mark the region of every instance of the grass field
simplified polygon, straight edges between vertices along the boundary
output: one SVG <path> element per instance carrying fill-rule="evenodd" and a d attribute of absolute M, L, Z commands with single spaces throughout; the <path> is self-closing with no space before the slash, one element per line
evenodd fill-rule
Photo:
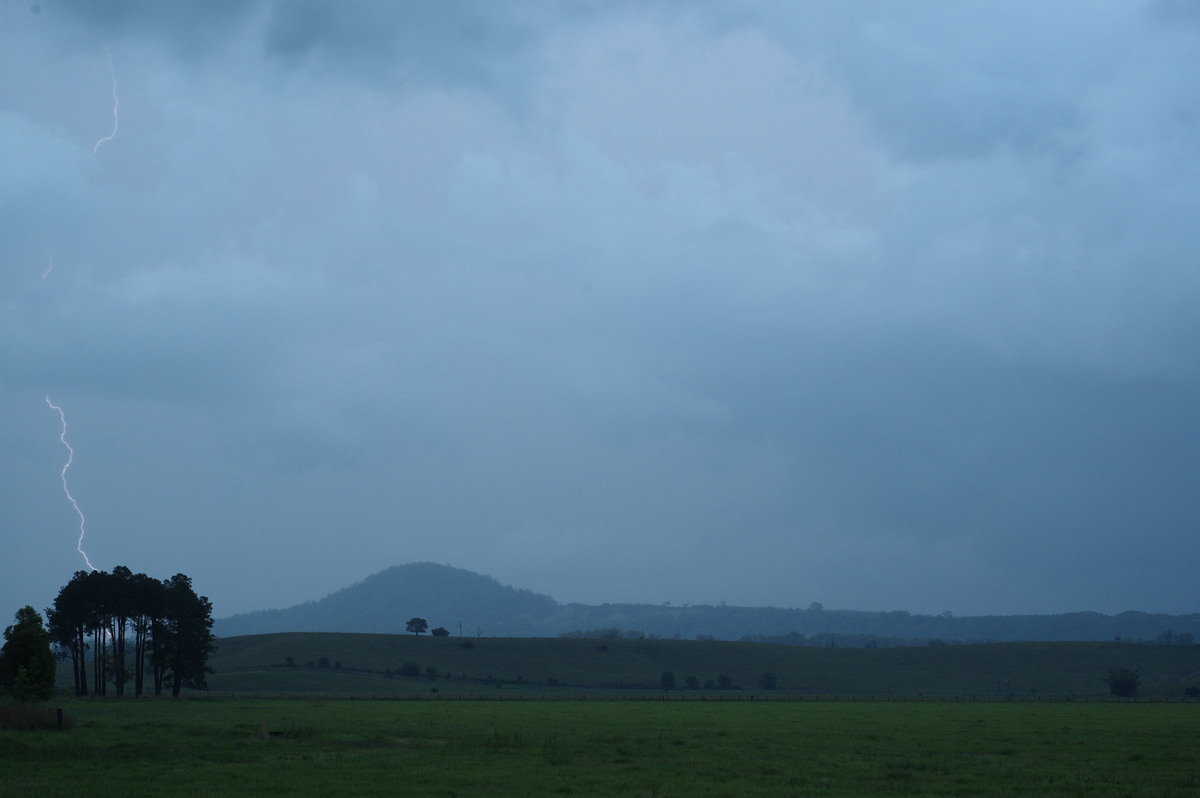
<path fill-rule="evenodd" d="M 1108 692 L 1102 677 L 1113 668 L 1124 667 L 1141 671 L 1141 696 L 1183 698 L 1186 687 L 1200 686 L 1200 649 L 1194 646 L 1155 646 L 1108 642 L 1040 643 L 833 649 L 716 641 L 555 639 L 551 638 L 441 638 L 394 635 L 297 633 L 237 637 L 218 640 L 211 662 L 217 672 L 208 680 L 213 691 L 286 692 L 326 692 L 363 695 L 427 692 L 476 693 L 502 682 L 504 690 L 524 691 L 557 683 L 559 692 L 575 688 L 655 689 L 664 670 L 673 673 L 681 689 L 690 675 L 702 683 L 724 675 L 746 691 L 759 691 L 764 673 L 773 673 L 781 690 L 811 694 L 1095 695 Z M 400 678 L 394 674 L 406 662 L 437 670 L 439 678 Z"/>
<path fill-rule="evenodd" d="M 291 699 L 196 698 L 180 700 L 69 700 L 61 703 L 76 724 L 70 731 L 0 732 L 0 793 L 6 796 L 169 795 L 658 796 L 1194 796 L 1200 794 L 1199 704 L 1179 702 L 827 702 L 389 700 L 357 701 Z"/>

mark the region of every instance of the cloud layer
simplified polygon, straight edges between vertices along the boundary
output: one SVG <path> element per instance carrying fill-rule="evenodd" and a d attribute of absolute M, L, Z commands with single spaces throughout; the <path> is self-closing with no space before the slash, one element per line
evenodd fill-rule
<path fill-rule="evenodd" d="M 71 486 L 88 517 L 91 560 L 163 575 L 186 571 L 221 615 L 312 599 L 389 565 L 418 559 L 452 563 L 569 601 L 715 602 L 993 613 L 1087 609 L 1195 612 L 1192 530 L 1200 517 L 1197 322 L 1200 185 L 1200 20 L 1181 3 L 954 6 L 930 3 L 328 4 L 261 0 L 253 3 L 44 3 L 0 7 L 0 60 L 9 79 L 0 88 L 0 187 L 5 233 L 0 289 L 3 606 L 48 602 L 76 567 L 74 517 L 57 481 L 64 454 L 46 393 L 65 409 L 76 451 Z M 121 97 L 118 135 L 95 148 L 112 128 L 112 77 Z"/>

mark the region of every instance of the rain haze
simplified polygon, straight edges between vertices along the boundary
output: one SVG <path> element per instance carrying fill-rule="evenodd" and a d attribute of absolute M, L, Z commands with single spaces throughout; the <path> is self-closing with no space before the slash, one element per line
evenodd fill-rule
<path fill-rule="evenodd" d="M 424 560 L 470 569 L 565 602 L 710 603 L 991 614 L 1103 611 L 1196 612 L 1200 496 L 1200 6 L 1187 2 L 327 2 L 5 2 L 0 3 L 0 613 L 47 605 L 83 562 L 78 517 L 63 489 L 60 406 L 74 453 L 67 479 L 87 523 L 82 547 L 96 568 L 189 575 L 220 616 L 314 600 L 391 565 Z"/>

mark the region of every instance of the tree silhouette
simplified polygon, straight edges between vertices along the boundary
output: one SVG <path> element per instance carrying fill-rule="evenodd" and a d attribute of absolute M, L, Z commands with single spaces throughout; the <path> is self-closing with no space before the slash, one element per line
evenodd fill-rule
<path fill-rule="evenodd" d="M 415 635 L 419 635 L 428 630 L 428 623 L 424 618 L 414 617 L 409 620 L 406 625 L 406 631 L 413 633 Z"/>
<path fill-rule="evenodd" d="M 71 658 L 76 696 L 89 695 L 87 656 L 91 648 L 92 689 L 96 695 L 105 695 L 110 679 L 118 696 L 123 695 L 125 683 L 132 677 L 136 695 L 141 696 L 146 689 L 145 676 L 149 666 L 155 696 L 160 695 L 169 676 L 172 694 L 177 696 L 183 687 L 204 689 L 208 655 L 213 649 L 211 602 L 193 591 L 190 578 L 182 573 L 162 582 L 119 565 L 110 573 L 102 571 L 78 571 L 60 591 L 48 613 L 50 638 L 60 656 Z M 133 657 L 127 656 L 127 640 L 132 631 Z"/>
<path fill-rule="evenodd" d="M 1111 669 L 1102 681 L 1109 685 L 1111 694 L 1123 697 L 1134 696 L 1141 683 L 1140 672 L 1126 667 Z"/>
<path fill-rule="evenodd" d="M 25 606 L 16 613 L 16 623 L 4 630 L 5 643 L 0 648 L 0 686 L 7 690 L 19 701 L 48 700 L 51 696 L 55 679 L 56 663 L 51 647 L 51 638 L 43 624 L 43 619 L 32 606 Z"/>

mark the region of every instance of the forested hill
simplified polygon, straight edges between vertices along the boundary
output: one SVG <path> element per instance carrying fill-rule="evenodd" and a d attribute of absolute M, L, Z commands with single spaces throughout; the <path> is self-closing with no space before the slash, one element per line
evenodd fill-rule
<path fill-rule="evenodd" d="M 1093 612 L 1046 615 L 981 616 L 917 615 L 902 611 L 872 612 L 846 610 L 764 608 L 702 605 L 680 606 L 632 604 L 561 604 L 550 597 L 499 584 L 498 580 L 465 570 L 427 562 L 391 567 L 325 598 L 284 609 L 258 611 L 217 620 L 213 631 L 221 637 L 279 632 L 321 632 L 404 633 L 407 619 L 424 617 L 432 628 L 443 626 L 456 636 L 519 637 L 557 636 L 574 632 L 597 636 L 711 637 L 715 639 L 814 644 L 883 645 L 926 642 L 1079 641 L 1140 640 L 1179 643 L 1200 640 L 1200 614 L 1176 615 L 1126 612 L 1111 616 Z"/>

